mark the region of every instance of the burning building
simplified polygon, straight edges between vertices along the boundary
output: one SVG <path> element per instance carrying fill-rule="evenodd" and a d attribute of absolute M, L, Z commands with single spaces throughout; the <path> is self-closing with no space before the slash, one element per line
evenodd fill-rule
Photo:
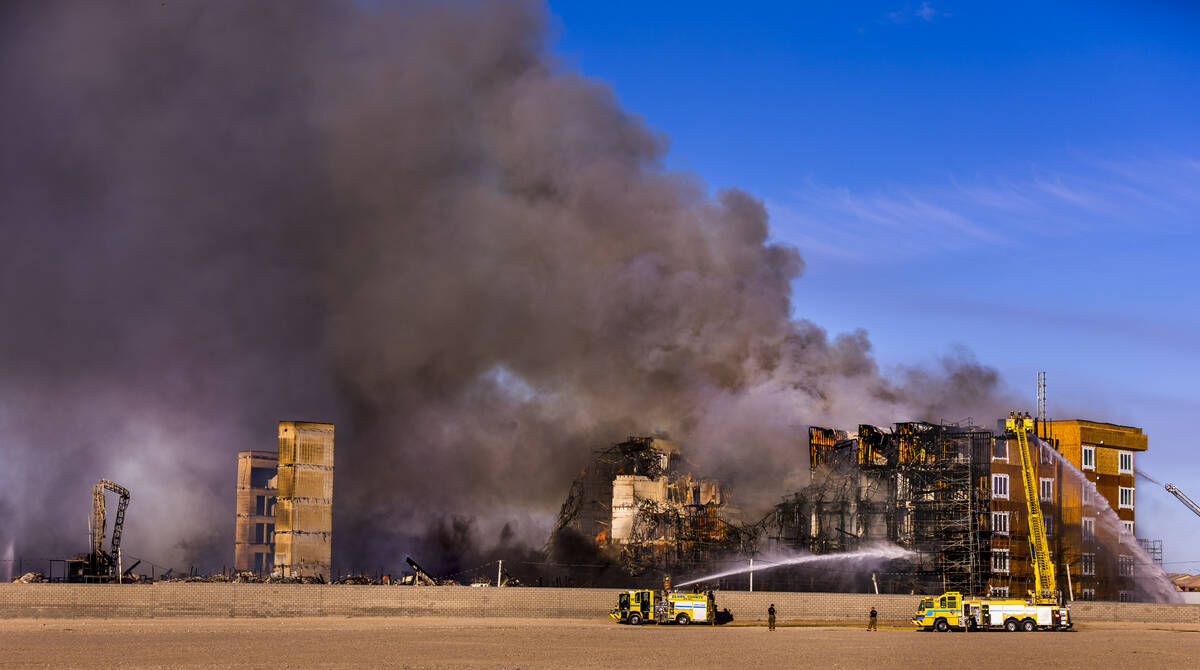
<path fill-rule="evenodd" d="M 814 427 L 809 430 L 811 484 L 783 500 L 765 520 L 765 532 L 783 547 L 819 553 L 850 551 L 881 542 L 891 542 L 916 553 L 907 569 L 878 576 L 880 590 L 934 592 L 940 589 L 977 593 L 983 588 L 988 561 L 987 482 L 993 437 L 990 432 L 974 426 L 964 427 L 912 422 L 897 424 L 890 430 L 862 424 L 855 435 L 833 429 Z M 810 574 L 805 587 L 834 589 L 844 576 L 831 573 L 814 582 Z"/>
<path fill-rule="evenodd" d="M 681 469 L 684 463 L 678 444 L 666 439 L 653 437 L 631 437 L 625 441 L 596 452 L 592 462 L 574 481 L 551 535 L 551 545 L 565 534 L 573 533 L 593 541 L 599 551 L 615 558 L 626 571 L 636 575 L 658 568 L 663 569 L 689 565 L 702 565 L 716 557 L 736 550 L 753 537 L 729 519 L 736 515 L 718 481 L 695 478 Z"/>
<path fill-rule="evenodd" d="M 899 423 L 889 430 L 862 424 L 855 435 L 829 428 L 809 428 L 811 484 L 785 499 L 767 519 L 766 533 L 787 547 L 821 553 L 847 551 L 879 542 L 891 542 L 914 552 L 910 567 L 879 576 L 879 589 L 897 592 L 955 590 L 973 594 L 1022 597 L 1033 588 L 1033 570 L 1020 461 L 1003 431 L 922 423 Z M 1133 453 L 1147 450 L 1147 439 L 1141 429 L 1089 421 L 1042 421 L 1038 428 L 1045 440 L 1036 462 L 1039 499 L 1059 585 L 1069 591 L 1063 598 L 1121 600 L 1162 598 L 1153 587 L 1138 579 L 1158 570 L 1134 536 Z M 820 588 L 831 588 L 840 576 L 828 575 Z M 814 587 L 811 577 L 802 586 Z"/>
<path fill-rule="evenodd" d="M 766 549 L 824 554 L 870 550 L 872 545 L 889 544 L 908 550 L 902 559 L 890 558 L 870 570 L 840 570 L 828 563 L 774 570 L 769 577 L 771 588 L 783 590 L 859 590 L 877 587 L 881 592 L 934 593 L 950 590 L 983 595 L 1022 597 L 1034 587 L 1026 503 L 1019 459 L 1001 424 L 995 432 L 981 427 L 908 422 L 885 428 L 863 424 L 854 432 L 814 426 L 809 429 L 810 484 L 786 497 L 756 523 L 744 522 L 717 481 L 697 479 L 685 472 L 679 445 L 661 438 L 636 437 L 597 452 L 591 464 L 575 479 L 550 540 L 575 532 L 631 575 L 687 571 L 762 555 Z M 1066 599 L 1169 600 L 1154 584 L 1161 570 L 1134 535 L 1134 454 L 1148 448 L 1142 429 L 1089 421 L 1039 421 L 1036 488 L 1058 583 Z"/>

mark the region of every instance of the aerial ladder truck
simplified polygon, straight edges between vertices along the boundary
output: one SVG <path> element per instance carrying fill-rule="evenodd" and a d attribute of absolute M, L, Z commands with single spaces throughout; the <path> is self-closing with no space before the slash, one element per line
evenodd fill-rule
<path fill-rule="evenodd" d="M 1025 600 L 1013 599 L 969 598 L 958 592 L 948 592 L 937 598 L 924 598 L 911 621 L 913 625 L 929 630 L 944 632 L 954 629 L 977 630 L 1035 631 L 1040 629 L 1067 630 L 1073 626 L 1068 608 L 1059 604 L 1054 566 L 1051 562 L 1039 497 L 1036 461 L 1028 436 L 1034 430 L 1034 421 L 1028 413 L 1011 412 L 1006 421 L 1006 436 L 1015 439 L 1020 460 L 1028 521 L 1034 586 Z"/>
<path fill-rule="evenodd" d="M 1197 515 L 1200 515 L 1200 506 L 1189 497 L 1172 484 L 1168 483 L 1164 488 Z"/>

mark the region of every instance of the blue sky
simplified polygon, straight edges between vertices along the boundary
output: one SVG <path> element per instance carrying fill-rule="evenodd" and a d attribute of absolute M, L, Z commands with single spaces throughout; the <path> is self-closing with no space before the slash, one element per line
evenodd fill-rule
<path fill-rule="evenodd" d="M 624 107 L 670 139 L 667 168 L 694 172 L 714 189 L 739 186 L 766 201 L 775 238 L 800 247 L 808 268 L 795 285 L 795 312 L 837 333 L 865 327 L 883 367 L 933 361 L 956 345 L 966 346 L 1033 403 L 1036 372 L 1048 371 L 1050 416 L 1111 421 L 1145 427 L 1152 446 L 1137 466 L 1200 497 L 1200 436 L 1195 429 L 1200 400 L 1200 314 L 1197 310 L 1200 217 L 1200 9 L 1169 2 L 1022 3 L 912 2 L 858 3 L 660 3 L 551 1 L 557 51 L 566 65 L 609 83 Z M 1163 539 L 1169 571 L 1200 572 L 1200 520 L 1162 490 L 1138 480 L 1137 535 Z"/>

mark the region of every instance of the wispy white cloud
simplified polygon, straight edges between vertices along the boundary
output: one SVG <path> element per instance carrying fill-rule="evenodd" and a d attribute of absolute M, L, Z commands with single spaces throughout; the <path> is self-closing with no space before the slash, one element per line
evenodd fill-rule
<path fill-rule="evenodd" d="M 919 19 L 928 22 L 930 22 L 937 18 L 943 18 L 951 16 L 948 12 L 941 11 L 932 6 L 932 2 L 922 2 L 915 9 L 910 6 L 888 13 L 888 19 L 893 23 L 902 24 L 914 19 Z"/>
<path fill-rule="evenodd" d="M 1033 167 L 1026 174 L 967 181 L 955 178 L 934 186 L 894 186 L 863 192 L 806 181 L 784 197 L 768 201 L 776 236 L 796 244 L 808 253 L 846 260 L 865 260 L 883 252 L 924 256 L 974 249 L 986 245 L 1017 245 L 1033 239 L 1052 239 L 1084 234 L 1115 233 L 1135 227 L 1140 233 L 1195 228 L 1200 219 L 1200 161 L 1184 158 L 1080 162 L 1060 171 Z"/>

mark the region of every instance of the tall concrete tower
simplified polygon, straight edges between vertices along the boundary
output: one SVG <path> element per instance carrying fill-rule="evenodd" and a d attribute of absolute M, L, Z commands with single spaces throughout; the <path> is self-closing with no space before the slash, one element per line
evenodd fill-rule
<path fill-rule="evenodd" d="M 276 493 L 277 451 L 243 451 L 238 453 L 237 483 L 236 494 L 235 557 L 234 566 L 236 571 L 251 571 L 257 573 L 269 573 L 274 567 L 274 541 Z"/>
<path fill-rule="evenodd" d="M 275 567 L 285 576 L 319 576 L 327 581 L 330 579 L 334 448 L 334 424 L 300 422 L 280 422 L 278 429 L 278 495 L 275 512 Z"/>

